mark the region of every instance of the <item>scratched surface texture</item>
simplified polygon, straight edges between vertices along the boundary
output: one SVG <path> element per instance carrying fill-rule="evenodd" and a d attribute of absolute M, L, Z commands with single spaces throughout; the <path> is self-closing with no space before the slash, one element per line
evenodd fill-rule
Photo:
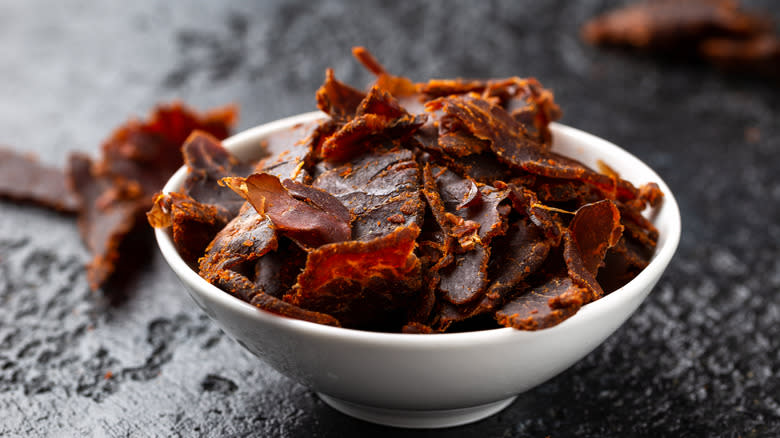
<path fill-rule="evenodd" d="M 768 81 L 724 75 L 700 64 L 594 49 L 579 42 L 578 27 L 585 19 L 613 5 L 603 1 L 410 2 L 208 1 L 174 2 L 151 0 L 127 2 L 27 0 L 0 4 L 0 143 L 36 154 L 47 164 L 62 166 L 71 150 L 97 155 L 102 138 L 131 115 L 142 116 L 157 102 L 181 99 L 200 109 L 233 101 L 242 107 L 241 129 L 315 108 L 313 95 L 329 65 L 347 82 L 363 86 L 371 78 L 350 58 L 351 45 L 368 46 L 388 68 L 420 80 L 432 77 L 490 77 L 534 75 L 554 91 L 564 111 L 563 121 L 620 144 L 658 170 L 676 194 L 682 209 L 683 235 L 678 255 L 655 291 L 632 318 L 599 348 L 563 374 L 523 395 L 504 412 L 476 424 L 439 431 L 403 431 L 404 436 L 458 437 L 677 436 L 780 437 L 780 85 Z M 0 436 L 231 436 L 306 437 L 394 436 L 402 432 L 357 421 L 333 411 L 308 390 L 274 371 L 233 342 L 191 302 L 159 255 L 151 251 L 142 271 L 102 291 L 90 293 L 82 267 L 88 258 L 71 217 L 0 200 Z M 780 17 L 778 3 L 769 0 L 746 3 Z"/>

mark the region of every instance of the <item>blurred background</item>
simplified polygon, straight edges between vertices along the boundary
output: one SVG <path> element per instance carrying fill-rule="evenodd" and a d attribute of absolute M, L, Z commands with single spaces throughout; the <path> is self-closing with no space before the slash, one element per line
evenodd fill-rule
<path fill-rule="evenodd" d="M 200 110 L 235 102 L 242 109 L 238 130 L 316 108 L 314 96 L 328 66 L 344 81 L 362 89 L 373 79 L 351 56 L 351 46 L 365 45 L 390 72 L 422 81 L 428 78 L 534 76 L 555 93 L 565 123 L 610 140 L 638 156 L 661 175 L 674 191 L 682 210 L 683 236 L 676 258 L 650 298 L 630 320 L 600 348 L 565 373 L 523 395 L 509 409 L 477 424 L 441 431 L 407 433 L 416 436 L 780 436 L 780 182 L 777 163 L 780 146 L 780 81 L 720 71 L 705 62 L 593 47 L 580 40 L 580 26 L 589 19 L 626 1 L 452 1 L 412 2 L 206 1 L 172 2 L 149 0 L 124 2 L 26 0 L 0 2 L 0 144 L 38 155 L 43 163 L 62 167 L 73 150 L 97 155 L 102 140 L 130 117 L 145 117 L 157 103 L 179 99 Z M 397 431 L 360 422 L 334 412 L 309 391 L 275 372 L 229 339 L 186 296 L 158 255 L 120 291 L 89 292 L 82 266 L 89 259 L 71 217 L 31 206 L 0 201 L 0 435 L 117 436 L 393 436 Z M 780 2 L 742 1 L 743 8 L 780 19 Z"/>

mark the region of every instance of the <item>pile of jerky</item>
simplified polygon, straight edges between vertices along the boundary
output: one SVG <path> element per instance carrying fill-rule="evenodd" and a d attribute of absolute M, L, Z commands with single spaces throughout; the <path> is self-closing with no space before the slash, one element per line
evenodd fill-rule
<path fill-rule="evenodd" d="M 646 266 L 655 249 L 658 232 L 640 211 L 659 204 L 663 195 L 653 182 L 636 188 L 605 166 L 602 174 L 551 150 L 552 135 L 548 124 L 561 116 L 551 94 L 534 79 L 468 80 L 433 80 L 421 84 L 388 73 L 364 48 L 354 48 L 354 56 L 377 77 L 367 93 L 337 81 L 331 69 L 316 96 L 318 108 L 327 114 L 326 118 L 270 135 L 264 142 L 266 156 L 258 162 L 241 162 L 208 133 L 196 132 L 182 146 L 188 173 L 180 192 L 158 195 L 148 217 L 153 227 L 171 227 L 173 240 L 183 258 L 206 280 L 234 296 L 275 314 L 330 325 L 368 330 L 415 333 L 475 330 L 506 326 L 529 331 L 554 326 L 577 312 L 581 307 L 624 285 Z"/>

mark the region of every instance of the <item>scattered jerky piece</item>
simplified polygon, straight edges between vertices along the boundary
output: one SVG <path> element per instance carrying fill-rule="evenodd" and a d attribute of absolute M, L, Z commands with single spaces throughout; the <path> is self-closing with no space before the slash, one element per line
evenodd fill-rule
<path fill-rule="evenodd" d="M 221 142 L 213 136 L 201 131 L 195 131 L 188 138 L 182 147 L 182 151 L 187 169 L 187 176 L 181 189 L 184 193 L 200 203 L 216 206 L 226 211 L 232 218 L 236 215 L 245 201 L 228 188 L 219 185 L 219 180 L 227 176 L 247 176 L 251 171 L 253 166 L 248 163 L 243 163 L 222 147 Z"/>
<path fill-rule="evenodd" d="M 67 187 L 65 180 L 66 176 L 61 170 L 41 164 L 37 159 L 31 156 L 18 154 L 9 149 L 0 147 L 0 196 L 11 200 L 39 204 L 62 212 L 71 213 L 77 212 L 80 205 L 78 199 Z"/>
<path fill-rule="evenodd" d="M 245 178 L 231 177 L 223 180 L 231 188 L 249 201 L 257 212 L 268 216 L 273 223 L 274 228 L 305 247 L 315 248 L 326 243 L 338 242 L 350 239 L 349 212 L 331 195 L 324 191 L 298 184 L 291 181 L 283 184 L 273 175 L 258 173 Z M 302 201 L 294 193 L 307 195 Z M 285 185 L 296 189 L 292 194 Z"/>
<path fill-rule="evenodd" d="M 415 298 L 421 283 L 419 259 L 414 255 L 415 241 L 421 230 L 414 224 L 408 227 L 400 227 L 392 233 L 366 242 L 349 241 L 325 245 L 309 253 L 305 269 L 300 275 L 291 293 L 285 296 L 285 300 L 306 309 L 327 313 L 334 316 L 346 327 L 358 327 L 387 323 L 388 316 Z"/>
<path fill-rule="evenodd" d="M 138 184 L 142 187 L 143 192 L 148 196 L 147 203 L 151 206 L 151 196 L 158 191 L 173 173 L 182 165 L 181 146 L 193 130 L 200 130 L 208 133 L 219 139 L 223 139 L 229 135 L 230 127 L 235 123 L 237 111 L 231 106 L 210 111 L 201 116 L 179 103 L 157 106 L 147 121 L 131 120 L 116 130 L 102 145 L 102 160 L 96 164 L 97 172 Z"/>
<path fill-rule="evenodd" d="M 769 77 L 780 78 L 780 39 L 777 35 L 763 34 L 748 39 L 710 38 L 703 41 L 699 46 L 699 54 L 705 59 L 726 71 L 742 71 L 758 74 Z"/>
<path fill-rule="evenodd" d="M 521 330 L 538 330 L 554 326 L 575 314 L 581 306 L 574 304 L 568 307 L 553 308 L 547 303 L 551 300 L 563 295 L 578 295 L 586 292 L 576 285 L 567 277 L 554 277 L 547 282 L 524 293 L 511 301 L 496 312 L 496 320 L 501 325 Z"/>
<path fill-rule="evenodd" d="M 196 266 L 198 260 L 204 253 L 206 248 L 216 235 L 229 221 L 230 217 L 213 205 L 203 204 L 186 195 L 179 193 L 159 194 L 155 199 L 153 207 L 147 214 L 148 221 L 153 227 L 158 228 L 172 227 L 172 234 L 175 246 L 185 261 L 192 266 Z"/>
<path fill-rule="evenodd" d="M 699 41 L 704 38 L 718 36 L 728 36 L 736 38 L 742 38 L 766 32 L 770 29 L 770 23 L 763 17 L 744 13 L 739 10 L 736 2 L 727 0 L 658 0 L 636 3 L 607 13 L 588 22 L 582 29 L 583 38 L 591 44 L 600 45 L 626 46 L 651 50 L 679 50 L 694 49 Z"/>
<path fill-rule="evenodd" d="M 146 202 L 136 185 L 121 185 L 109 178 L 96 174 L 92 160 L 84 155 L 75 153 L 70 156 L 67 175 L 69 187 L 76 193 L 80 200 L 81 210 L 78 217 L 78 223 L 80 234 L 93 258 L 87 265 L 87 275 L 90 286 L 93 290 L 98 289 L 113 273 L 120 258 L 119 248 L 122 241 L 133 229 L 137 219 L 146 209 Z"/>

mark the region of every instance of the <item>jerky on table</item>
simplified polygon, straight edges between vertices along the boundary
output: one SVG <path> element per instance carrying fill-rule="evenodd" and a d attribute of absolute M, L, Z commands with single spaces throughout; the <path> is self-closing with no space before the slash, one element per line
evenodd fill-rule
<path fill-rule="evenodd" d="M 0 198 L 5 198 L 15 201 L 28 202 L 37 204 L 67 213 L 74 213 L 78 211 L 80 204 L 78 199 L 73 192 L 69 190 L 66 184 L 66 175 L 62 170 L 44 165 L 33 156 L 20 154 L 9 149 L 0 147 Z"/>

